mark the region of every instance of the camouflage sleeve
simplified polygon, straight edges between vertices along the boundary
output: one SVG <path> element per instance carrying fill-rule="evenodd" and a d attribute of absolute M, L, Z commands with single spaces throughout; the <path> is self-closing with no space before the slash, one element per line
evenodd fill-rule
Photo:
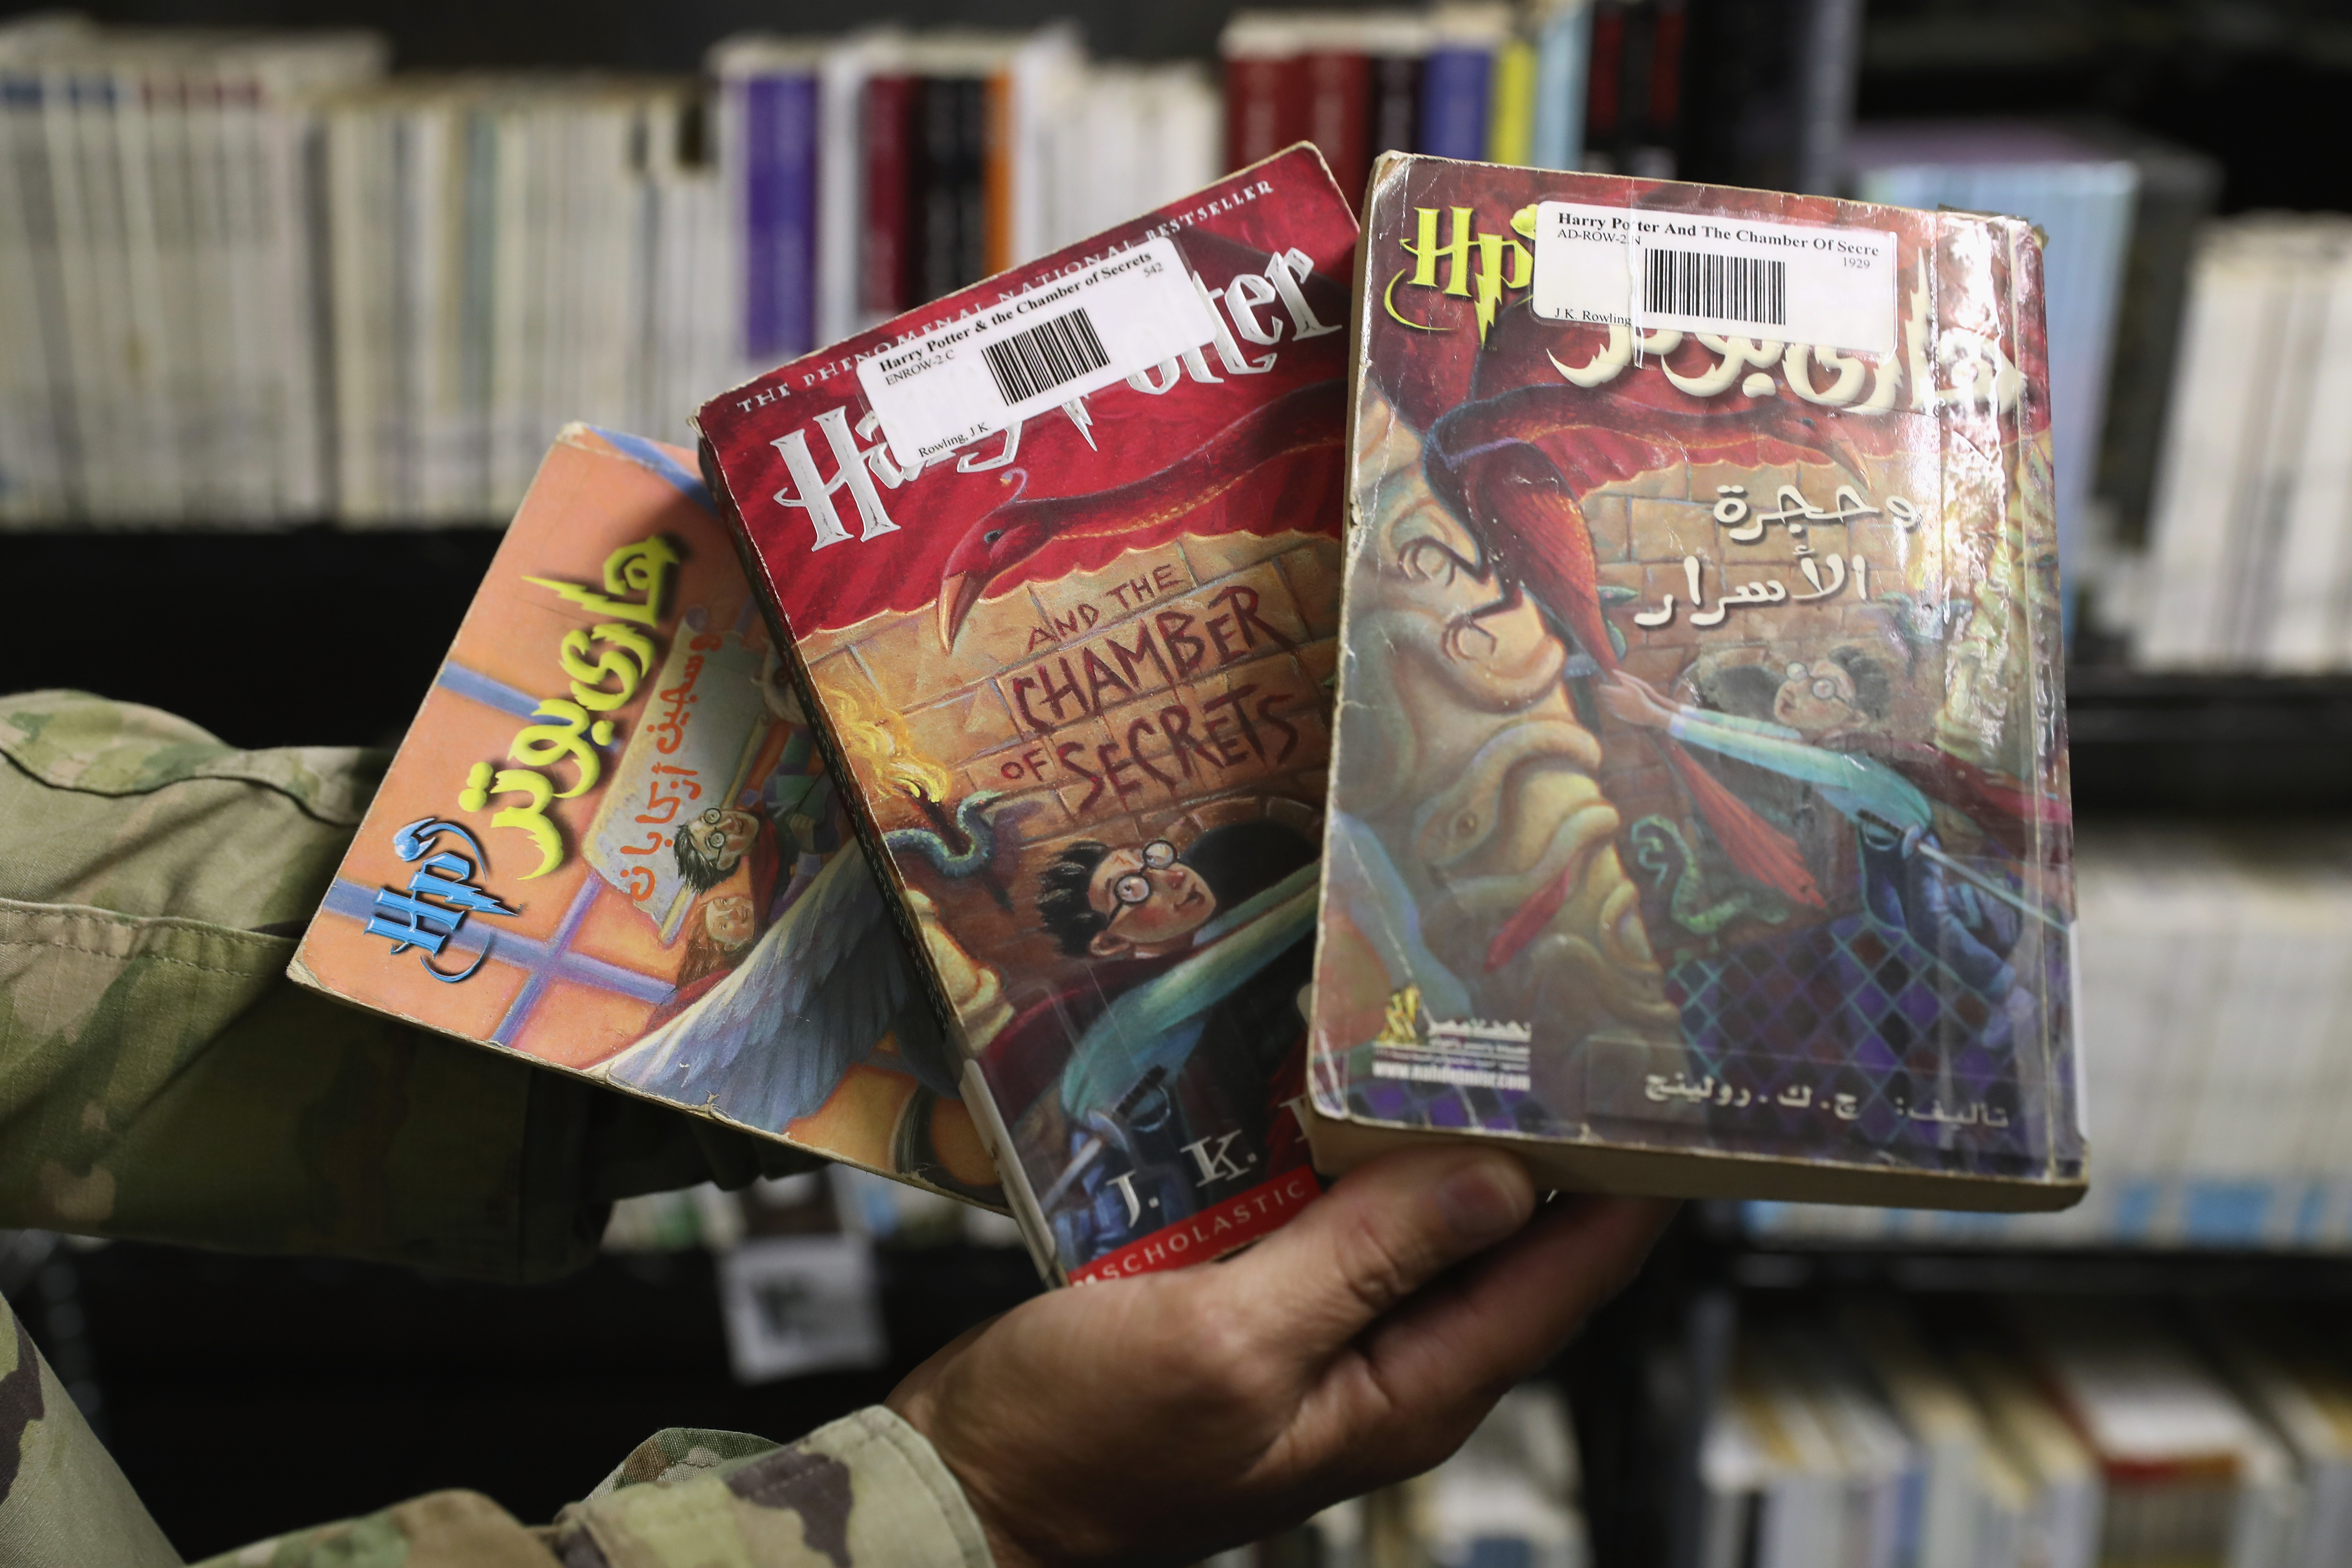
<path fill-rule="evenodd" d="M 982 1532 L 956 1482 L 924 1438 L 886 1408 L 857 1411 L 785 1447 L 741 1434 L 675 1428 L 648 1438 L 583 1501 L 569 1506 L 552 1526 L 527 1529 L 486 1498 L 468 1492 L 438 1492 L 361 1519 L 310 1529 L 215 1558 L 198 1568 L 985 1568 L 992 1563 Z"/>
<path fill-rule="evenodd" d="M 716 1180 L 728 1186 L 815 1163 L 794 1151 L 319 997 L 283 978 L 295 938 L 317 907 L 383 769 L 380 753 L 321 748 L 241 752 L 163 712 L 70 692 L 0 698 L 0 1225 L 279 1253 L 331 1253 L 492 1279 L 543 1279 L 589 1259 L 614 1197 Z"/>
<path fill-rule="evenodd" d="M 65 1568 L 99 1563 L 131 1568 L 179 1568 L 181 1561 L 4 1300 L 0 1302 L 0 1563 L 14 1568 Z"/>

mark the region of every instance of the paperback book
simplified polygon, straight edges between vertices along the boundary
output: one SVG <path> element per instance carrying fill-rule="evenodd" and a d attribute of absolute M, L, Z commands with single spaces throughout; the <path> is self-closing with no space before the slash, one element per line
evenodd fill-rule
<path fill-rule="evenodd" d="M 419 1025 L 973 1202 L 1002 1202 L 991 1161 L 959 1097 L 958 1071 L 766 627 L 727 529 L 683 450 L 572 424 L 550 450 L 289 972 L 296 981 Z"/>
<path fill-rule="evenodd" d="M 1561 1186 L 2008 1210 L 2065 1207 L 2086 1182 L 2072 1003 L 2070 841 L 2039 243 L 2022 221 L 1397 155 L 1375 170 L 1357 300 L 1347 595 L 1313 1029 L 1311 1135 L 1326 1172 L 1416 1137 L 1502 1138 Z"/>
<path fill-rule="evenodd" d="M 743 542 L 876 858 L 961 1054 L 965 1099 L 994 1152 L 1011 1205 L 1049 1279 L 1078 1282 L 1203 1260 L 1274 1229 L 1318 1192 L 1297 1123 L 1335 639 L 1352 212 L 1312 148 L 1296 147 L 1152 213 L 762 376 L 703 405 L 704 470 Z"/>

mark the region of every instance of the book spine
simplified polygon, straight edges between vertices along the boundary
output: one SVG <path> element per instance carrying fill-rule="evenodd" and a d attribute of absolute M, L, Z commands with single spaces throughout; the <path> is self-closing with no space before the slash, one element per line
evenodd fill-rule
<path fill-rule="evenodd" d="M 920 79 L 901 72 L 868 78 L 863 92 L 863 202 L 860 256 L 861 325 L 894 315 L 914 305 L 912 261 L 913 202 L 917 163 L 915 139 L 921 93 Z"/>
<path fill-rule="evenodd" d="M 278 518 L 283 470 L 280 427 L 271 394 L 276 367 L 283 356 L 282 336 L 290 329 L 280 302 L 275 308 L 263 282 L 268 259 L 269 194 L 263 145 L 261 87 L 247 71 L 208 76 L 207 84 L 217 93 L 219 142 L 225 206 L 224 319 L 229 322 L 227 416 L 235 426 L 226 482 L 226 502 L 239 519 L 261 523 Z"/>
<path fill-rule="evenodd" d="M 26 150 L 18 141 L 25 106 L 38 106 L 36 92 L 16 75 L 0 69 L 0 339 L 15 350 L 0 359 L 0 521 L 60 521 L 68 515 L 58 461 L 65 450 L 57 429 L 57 400 L 49 384 L 54 365 L 42 309 L 40 266 L 32 239 L 37 224 L 29 181 L 23 178 Z"/>
<path fill-rule="evenodd" d="M 1339 187 L 1352 196 L 1363 190 L 1370 168 L 1371 60 L 1360 51 L 1326 49 L 1307 54 L 1299 60 L 1298 72 L 1305 81 L 1306 136 L 1318 147 Z"/>
<path fill-rule="evenodd" d="M 1582 140 L 1588 152 L 1602 155 L 1599 163 L 1589 156 L 1584 160 L 1587 167 L 1611 168 L 1622 154 L 1622 130 L 1628 10 L 1626 0 L 1594 0 L 1591 20 L 1586 121 Z"/>
<path fill-rule="evenodd" d="M 367 300 L 371 228 L 361 205 L 362 174 L 369 157 L 367 116 L 354 106 L 340 106 L 327 114 L 322 130 L 322 199 L 326 205 L 329 264 L 327 293 L 332 322 L 332 374 L 337 420 L 333 431 L 336 515 L 344 521 L 362 517 L 372 504 L 375 473 L 371 439 L 373 411 L 368 361 L 371 337 Z"/>
<path fill-rule="evenodd" d="M 2134 649 L 2138 661 L 2151 668 L 2197 668 L 2218 658 L 2223 597 L 2215 585 L 2227 575 L 2231 523 L 2257 437 L 2269 416 L 2269 379 L 2262 371 L 2276 355 L 2266 324 L 2272 314 L 2267 273 L 2259 258 L 2236 254 L 2227 243 L 2209 244 L 2196 266 L 2150 528 L 2151 590 Z"/>
<path fill-rule="evenodd" d="M 1384 55 L 1371 58 L 1370 148 L 1374 157 L 1391 152 L 1411 152 L 1419 146 L 1419 112 L 1424 61 L 1415 55 Z"/>
<path fill-rule="evenodd" d="M 1017 84 L 1013 71 L 1008 68 L 992 73 L 982 82 L 980 141 L 981 184 L 982 192 L 982 243 L 978 272 L 958 278 L 960 286 L 1008 269 L 1015 264 L 1016 205 L 1019 199 L 1018 158 L 1015 132 Z"/>
<path fill-rule="evenodd" d="M 95 449 L 118 440 L 124 425 L 100 321 L 99 255 L 91 213 L 91 183 L 86 175 L 79 98 L 83 89 L 68 72 L 51 68 L 43 71 L 40 94 L 43 143 L 54 215 L 57 266 L 69 412 L 84 517 L 97 521 L 120 516 L 122 481 L 119 464 L 91 459 Z"/>
<path fill-rule="evenodd" d="M 1570 0 L 1541 14 L 1535 44 L 1536 60 L 1528 162 L 1537 167 L 1570 171 L 1580 165 L 1586 110 L 1587 74 L 1591 60 L 1592 9 L 1590 0 Z"/>
<path fill-rule="evenodd" d="M 850 335 L 859 325 L 859 257 L 864 224 L 861 209 L 866 196 L 859 137 L 870 57 L 865 44 L 853 42 L 829 51 L 820 75 L 818 153 L 814 344 L 831 343 Z"/>
<path fill-rule="evenodd" d="M 1536 62 L 1534 47 L 1516 37 L 1504 44 L 1495 56 L 1492 70 L 1486 161 L 1503 164 L 1526 165 L 1531 161 Z"/>
<path fill-rule="evenodd" d="M 243 389 L 236 374 L 241 327 L 247 343 L 257 327 L 238 321 L 240 303 L 229 278 L 230 215 L 224 165 L 218 83 L 158 71 L 135 87 L 143 95 L 147 221 L 164 341 L 157 345 L 184 499 L 191 515 L 216 521 L 241 521 L 249 516 L 235 487 L 252 464 L 242 447 L 246 435 L 236 405 Z"/>
<path fill-rule="evenodd" d="M 1424 69 L 1420 121 L 1422 142 L 1418 151 L 1433 155 L 1466 160 L 1484 160 L 1488 149 L 1488 115 L 1493 52 L 1483 47 L 1449 44 L 1432 50 Z"/>
<path fill-rule="evenodd" d="M 813 348 L 817 90 L 813 75 L 760 76 L 742 82 L 742 139 L 740 214 L 743 256 L 742 342 L 748 362 L 764 366 L 794 357 Z"/>
<path fill-rule="evenodd" d="M 583 395 L 568 416 L 607 427 L 622 427 L 629 420 L 629 327 L 638 289 L 632 276 L 632 151 L 635 117 L 631 102 L 616 96 L 591 105 L 587 111 L 586 160 L 583 170 L 586 208 L 577 245 L 587 262 L 583 300 Z M 809 290 L 809 332 L 814 335 L 814 184 L 812 180 L 809 241 L 804 276 Z"/>
<path fill-rule="evenodd" d="M 921 97 L 921 154 L 918 184 L 919 246 L 916 292 L 919 302 L 937 299 L 982 277 L 988 240 L 988 199 L 986 159 L 990 88 L 986 79 L 937 76 L 924 80 Z"/>
<path fill-rule="evenodd" d="M 918 85 L 915 177 L 910 185 L 913 246 L 909 269 L 912 300 L 919 304 L 952 289 L 957 253 L 957 86 L 952 78 L 925 77 Z"/>
<path fill-rule="evenodd" d="M 953 96 L 955 242 L 950 291 L 981 280 L 996 270 L 990 266 L 992 194 L 991 156 L 995 139 L 991 126 L 998 107 L 998 89 L 992 76 L 959 79 Z"/>
<path fill-rule="evenodd" d="M 1799 78 L 1801 117 L 1796 152 L 1797 189 L 1811 194 L 1834 195 L 1839 187 L 1845 135 L 1852 121 L 1861 44 L 1863 0 L 1807 0 Z M 1681 3 L 1677 0 L 1672 8 L 1675 22 L 1673 49 L 1679 68 Z M 1660 20 L 1662 48 L 1666 15 L 1662 7 Z"/>
<path fill-rule="evenodd" d="M 491 180 L 495 193 L 496 231 L 490 244 L 491 335 L 488 384 L 490 441 L 488 504 L 492 516 L 510 516 L 523 497 L 535 465 L 535 454 L 529 449 L 529 410 L 532 375 L 530 343 L 527 332 L 533 290 L 529 275 L 533 152 L 529 107 L 520 101 L 509 98 L 491 107 Z"/>
<path fill-rule="evenodd" d="M 1284 145 L 1285 98 L 1288 86 L 1288 62 L 1281 58 L 1253 55 L 1231 57 L 1225 62 L 1226 168 L 1241 168 L 1273 154 Z"/>

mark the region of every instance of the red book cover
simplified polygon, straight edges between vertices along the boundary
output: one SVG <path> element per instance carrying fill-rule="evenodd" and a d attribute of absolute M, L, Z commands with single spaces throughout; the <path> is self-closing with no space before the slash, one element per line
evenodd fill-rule
<path fill-rule="evenodd" d="M 1297 146 L 1144 217 L 948 298 L 711 400 L 699 413 L 705 468 L 771 596 L 814 712 L 858 800 L 862 826 L 963 1054 L 965 1093 L 1043 1268 L 1055 1280 L 1084 1280 L 1202 1261 L 1278 1226 L 1317 1191 L 1297 1121 L 1336 627 L 1347 296 L 1357 226 L 1314 149 Z"/>
<path fill-rule="evenodd" d="M 906 73 L 869 77 L 866 84 L 863 114 L 864 227 L 860 245 L 861 309 L 870 316 L 892 316 L 915 303 L 910 237 L 913 228 L 916 119 L 919 105 L 920 79 Z"/>
<path fill-rule="evenodd" d="M 1714 187 L 1390 156 L 1375 168 L 1362 244 L 1346 606 L 1315 1005 L 1311 1133 L 1325 1171 L 1404 1139 L 1502 1138 L 1555 1184 L 1672 1194 L 2025 1210 L 2065 1207 L 2086 1182 L 2073 1007 L 2071 852 L 2040 244 L 2023 221 Z"/>

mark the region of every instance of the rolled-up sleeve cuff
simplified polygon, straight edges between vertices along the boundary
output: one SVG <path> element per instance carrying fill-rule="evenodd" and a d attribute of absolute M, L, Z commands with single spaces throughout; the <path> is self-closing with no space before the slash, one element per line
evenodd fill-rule
<path fill-rule="evenodd" d="M 550 1542 L 566 1568 L 687 1568 L 718 1561 L 775 1568 L 854 1568 L 866 1564 L 904 1568 L 993 1568 L 985 1536 L 959 1484 L 924 1436 L 885 1407 L 869 1407 L 835 1422 L 787 1447 L 654 1484 L 625 1486 L 567 1510 Z"/>

